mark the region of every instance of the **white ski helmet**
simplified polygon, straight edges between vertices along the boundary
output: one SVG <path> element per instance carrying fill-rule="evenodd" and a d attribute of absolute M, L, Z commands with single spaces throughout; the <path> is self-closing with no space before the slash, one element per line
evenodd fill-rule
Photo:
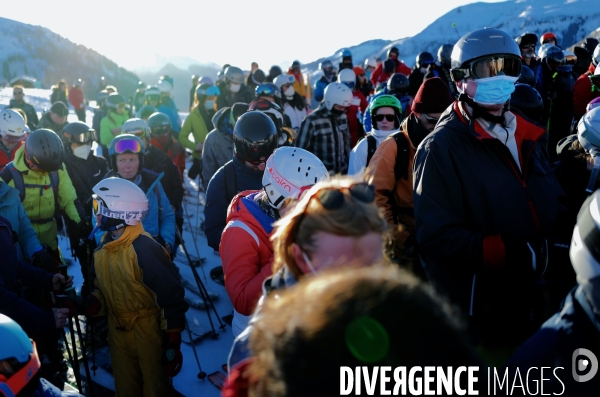
<path fill-rule="evenodd" d="M 271 206 L 278 209 L 282 206 L 286 199 L 299 199 L 305 187 L 311 186 L 320 181 L 328 179 L 329 175 L 327 170 L 319 158 L 306 150 L 299 148 L 286 146 L 276 149 L 267 161 L 265 171 L 263 175 L 262 184 Z"/>
<path fill-rule="evenodd" d="M 600 155 L 600 107 L 596 107 L 587 112 L 580 120 L 578 124 L 577 131 L 578 139 L 584 149 L 593 156 Z"/>
<path fill-rule="evenodd" d="M 147 100 L 149 96 L 160 96 L 161 92 L 159 88 L 156 86 L 148 86 L 144 94 L 144 95 Z"/>
<path fill-rule="evenodd" d="M 583 284 L 590 280 L 600 276 L 600 190 L 596 190 L 584 203 L 581 208 L 577 217 L 577 223 L 574 229 L 572 239 L 570 250 L 570 258 L 574 269 L 576 273 L 578 283 Z"/>
<path fill-rule="evenodd" d="M 364 68 L 371 67 L 376 68 L 377 66 L 377 62 L 375 58 L 373 57 L 369 57 L 365 59 L 364 64 Z"/>
<path fill-rule="evenodd" d="M 0 136 L 9 135 L 19 137 L 23 136 L 26 130 L 26 124 L 24 119 L 20 113 L 12 109 L 4 108 L 0 113 Z"/>
<path fill-rule="evenodd" d="M 338 75 L 338 82 L 341 83 L 353 83 L 353 85 L 356 81 L 356 75 L 354 71 L 351 69 L 347 68 L 341 70 Z"/>
<path fill-rule="evenodd" d="M 341 83 L 333 82 L 328 84 L 324 91 L 324 102 L 327 109 L 330 110 L 332 109 L 334 105 L 346 106 L 350 106 L 352 102 L 353 97 L 352 92 L 349 87 Z"/>
<path fill-rule="evenodd" d="M 135 135 L 141 138 L 149 138 L 150 134 L 150 129 L 147 122 L 145 120 L 138 118 L 131 118 L 124 123 L 121 128 L 121 134 L 130 134 Z"/>
<path fill-rule="evenodd" d="M 276 85 L 281 89 L 282 86 L 286 84 L 291 84 L 292 86 L 295 82 L 295 77 L 292 75 L 282 74 L 278 76 L 277 76 L 273 82 Z"/>
<path fill-rule="evenodd" d="M 165 92 L 167 93 L 171 93 L 173 89 L 173 85 L 170 81 L 162 79 L 161 79 L 158 84 L 157 87 L 160 92 L 161 93 Z"/>
<path fill-rule="evenodd" d="M 128 180 L 116 177 L 111 177 L 101 181 L 93 187 L 94 197 L 94 209 L 97 213 L 109 218 L 121 220 L 128 225 L 136 225 L 145 219 L 148 213 L 149 204 L 145 193 L 136 185 Z"/>

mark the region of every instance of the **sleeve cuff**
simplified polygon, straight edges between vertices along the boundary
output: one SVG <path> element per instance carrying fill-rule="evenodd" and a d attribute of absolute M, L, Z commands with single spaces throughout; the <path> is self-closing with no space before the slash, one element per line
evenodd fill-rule
<path fill-rule="evenodd" d="M 486 269 L 503 269 L 505 265 L 505 248 L 500 235 L 493 235 L 484 237 L 483 242 L 483 264 Z"/>

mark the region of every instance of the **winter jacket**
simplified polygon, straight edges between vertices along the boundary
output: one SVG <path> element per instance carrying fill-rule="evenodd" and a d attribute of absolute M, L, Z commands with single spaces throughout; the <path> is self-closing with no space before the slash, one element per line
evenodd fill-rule
<path fill-rule="evenodd" d="M 191 150 L 193 154 L 192 159 L 200 159 L 202 155 L 202 151 L 196 151 L 197 144 L 205 142 L 208 131 L 207 126 L 199 108 L 192 110 L 187 117 L 184 122 L 179 135 L 179 142 L 187 149 Z M 193 141 L 188 138 L 191 133 L 193 136 Z"/>
<path fill-rule="evenodd" d="M 306 108 L 299 109 L 286 101 L 283 106 L 284 115 L 288 116 L 290 120 L 290 127 L 296 131 L 299 129 L 302 122 L 308 113 Z"/>
<path fill-rule="evenodd" d="M 38 238 L 42 244 L 47 244 L 53 251 L 58 247 L 57 240 L 57 225 L 55 219 L 55 213 L 56 209 L 54 192 L 52 188 L 50 178 L 47 173 L 42 174 L 28 168 L 25 162 L 24 147 L 22 147 L 15 153 L 15 158 L 12 162 L 16 169 L 22 174 L 25 185 L 36 185 L 25 188 L 25 197 L 22 203 L 33 228 L 37 234 Z M 59 185 L 57 191 L 58 200 L 59 200 L 58 206 L 74 223 L 79 223 L 81 219 L 75 204 L 77 198 L 76 193 L 70 178 L 63 165 L 58 169 Z M 10 180 L 9 186 L 15 187 L 14 180 Z"/>
<path fill-rule="evenodd" d="M 94 113 L 92 123 L 92 128 L 96 131 L 98 135 L 98 139 L 100 139 L 99 135 L 100 133 L 101 126 L 100 125 L 101 121 L 105 116 L 106 115 L 103 109 L 99 108 L 95 108 L 97 109 L 94 109 Z"/>
<path fill-rule="evenodd" d="M 109 109 L 107 115 L 101 119 L 100 124 L 100 130 L 99 134 L 100 144 L 104 145 L 107 147 L 109 147 L 112 140 L 115 136 L 111 131 L 116 128 L 121 128 L 125 122 L 129 119 L 129 115 L 126 111 L 121 114 L 119 114 L 111 109 Z"/>
<path fill-rule="evenodd" d="M 185 164 L 186 156 L 185 150 L 182 146 L 177 139 L 171 137 L 164 146 L 154 137 L 151 140 L 151 145 L 157 148 L 166 154 L 176 166 L 180 177 L 180 181 L 183 180 L 183 172 L 185 168 Z"/>
<path fill-rule="evenodd" d="M 375 69 L 372 73 L 370 79 L 374 87 L 376 87 L 381 83 L 386 81 L 390 78 L 391 74 L 386 73 L 384 69 L 384 62 L 381 62 Z M 401 61 L 395 58 L 396 68 L 394 73 L 402 73 L 408 77 L 411 73 L 411 69 L 407 66 Z"/>
<path fill-rule="evenodd" d="M 332 82 L 325 77 L 326 76 L 321 76 L 321 77 L 316 83 L 314 93 L 313 95 L 315 100 L 318 102 L 322 101 L 324 97 L 324 91 L 327 86 L 327 85 Z M 332 80 L 335 76 L 335 74 L 332 78 Z"/>
<path fill-rule="evenodd" d="M 0 178 L 0 215 L 9 221 L 13 231 L 17 234 L 19 248 L 17 251 L 18 259 L 23 261 L 25 257 L 31 259 L 34 253 L 41 250 L 41 244 L 34 229 L 33 229 L 21 202 L 18 191 L 8 185 Z"/>
<path fill-rule="evenodd" d="M 160 182 L 164 175 L 156 173 L 147 169 L 143 169 L 133 182 L 144 191 L 149 202 L 148 215 L 143 221 L 143 228 L 154 238 L 159 236 L 172 247 L 174 247 L 175 239 L 175 214 L 170 204 L 170 202 Z M 114 170 L 106 175 L 104 179 L 111 177 L 120 177 Z M 100 242 L 101 233 L 97 233 L 95 237 L 98 243 Z M 92 222 L 95 223 L 95 218 Z"/>
<path fill-rule="evenodd" d="M 299 94 L 303 97 L 306 98 L 306 89 L 303 74 L 300 72 L 296 74 L 292 72 L 292 71 L 291 67 L 286 74 L 291 75 L 295 77 L 294 88 L 295 92 Z"/>
<path fill-rule="evenodd" d="M 364 113 L 363 118 L 363 127 L 366 134 L 372 130 L 372 123 L 370 110 L 370 106 L 373 101 L 378 97 L 382 95 L 390 95 L 386 87 L 382 90 L 374 94 L 369 97 L 367 105 L 367 109 Z M 411 98 L 407 95 L 400 97 L 393 95 L 400 101 L 402 108 L 402 119 L 406 118 L 411 112 L 411 109 L 410 109 L 412 102 Z"/>
<path fill-rule="evenodd" d="M 171 122 L 171 132 L 174 133 L 174 136 L 177 137 L 181 129 L 181 121 L 177 109 L 173 109 L 171 106 L 161 105 L 157 108 L 158 112 L 162 112 L 168 116 Z"/>
<path fill-rule="evenodd" d="M 157 174 L 163 173 L 164 175 L 160 180 L 163 189 L 168 198 L 171 205 L 175 208 L 175 213 L 180 210 L 184 194 L 184 190 L 181 177 L 176 166 L 166 154 L 152 145 L 148 145 L 144 157 L 144 168 L 152 171 Z"/>
<path fill-rule="evenodd" d="M 0 264 L 0 312 L 16 321 L 31 338 L 55 329 L 55 321 L 53 312 L 49 310 L 44 310 L 20 297 L 21 283 L 35 290 L 44 291 L 49 291 L 53 289 L 52 283 L 53 275 L 18 260 L 17 253 L 13 239 L 10 222 L 0 215 L 0 250 L 2 257 Z"/>
<path fill-rule="evenodd" d="M 420 69 L 415 66 L 408 77 L 409 83 L 408 95 L 414 98 L 416 94 L 424 80 L 424 74 Z"/>
<path fill-rule="evenodd" d="M 574 396 L 589 396 L 596 395 L 600 386 L 600 377 L 596 375 L 591 380 L 584 382 L 575 381 L 572 375 L 579 371 L 572 366 L 578 361 L 575 352 L 579 349 L 588 349 L 597 356 L 600 351 L 600 321 L 598 315 L 594 313 L 592 307 L 580 285 L 569 293 L 564 302 L 561 310 L 543 324 L 539 331 L 523 344 L 506 365 L 509 370 L 509 374 L 514 374 L 518 368 L 525 384 L 531 391 L 536 390 L 536 376 L 523 376 L 531 367 L 548 367 L 544 379 L 544 393 L 557 395 Z M 514 375 L 509 375 L 509 379 L 515 379 Z"/>
<path fill-rule="evenodd" d="M 205 228 L 208 245 L 215 250 L 219 250 L 219 247 L 222 233 L 227 223 L 227 211 L 230 203 L 226 198 L 226 179 L 225 171 L 223 165 L 213 176 L 208 184 L 206 196 L 205 217 Z M 247 167 L 235 157 L 232 159 L 235 173 L 236 193 L 242 192 L 248 190 L 258 190 L 262 188 L 262 179 L 263 171 L 255 171 Z"/>
<path fill-rule="evenodd" d="M 23 145 L 24 141 L 23 139 L 16 144 L 14 148 L 9 150 L 0 140 L 0 171 L 10 162 L 14 160 L 14 157 L 17 150 Z"/>
<path fill-rule="evenodd" d="M 428 66 L 427 71 L 423 77 L 423 81 L 430 78 L 435 77 L 440 77 L 444 82 L 448 86 L 450 94 L 453 98 L 457 98 L 459 94 L 456 88 L 456 86 L 450 75 L 449 68 L 446 67 L 437 63 L 433 63 Z"/>
<path fill-rule="evenodd" d="M 94 156 L 94 154 L 91 150 L 86 160 L 81 158 L 69 152 L 65 153 L 64 163 L 76 193 L 77 197 L 88 213 L 91 212 L 92 204 L 93 187 L 102 180 L 109 170 L 107 162 L 103 157 Z"/>
<path fill-rule="evenodd" d="M 294 145 L 309 151 L 317 156 L 323 163 L 328 170 L 336 174 L 339 173 L 345 174 L 348 169 L 348 161 L 351 148 L 350 134 L 348 126 L 347 116 L 344 114 L 336 117 L 322 103 L 312 114 L 306 117 L 302 123 Z"/>
<path fill-rule="evenodd" d="M 223 231 L 219 250 L 223 268 L 226 289 L 235 310 L 244 316 L 248 316 L 252 314 L 262 293 L 262 285 L 265 279 L 272 275 L 273 248 L 270 239 L 275 219 L 265 213 L 256 201 L 262 190 L 257 191 L 244 191 L 236 196 L 229 207 L 227 218 L 227 225 Z"/>
<path fill-rule="evenodd" d="M 51 104 L 54 104 L 55 102 L 60 101 L 64 103 L 64 104 L 68 106 L 68 103 L 66 91 L 59 90 L 57 87 L 52 89 L 52 91 L 50 99 Z"/>
<path fill-rule="evenodd" d="M 520 344 L 531 329 L 530 317 L 533 304 L 533 271 L 530 258 L 505 263 L 505 257 L 512 252 L 505 245 L 503 238 L 508 237 L 510 241 L 521 241 L 525 248 L 525 241 L 551 235 L 559 212 L 558 198 L 562 193 L 548 163 L 541 138 L 545 135 L 544 129 L 527 121 L 517 113 L 515 138 L 519 154 L 522 174 L 507 146 L 484 131 L 479 122 L 472 120 L 463 102 L 455 102 L 442 116 L 435 129 L 418 147 L 414 163 L 414 206 L 417 240 L 428 278 L 469 315 L 471 335 L 475 344 L 504 346 Z"/>
<path fill-rule="evenodd" d="M 217 111 L 212 120 L 214 128 L 206 137 L 202 153 L 202 175 L 205 186 L 206 186 L 218 169 L 233 158 L 233 127 L 230 121 L 230 112 L 231 108 L 227 107 Z"/>
<path fill-rule="evenodd" d="M 162 246 L 152 239 L 151 235 L 145 231 L 141 223 L 133 226 L 127 226 L 122 236 L 115 240 L 108 238 L 109 231 L 103 235 L 100 246 L 94 252 L 95 285 L 97 289 L 92 293 L 101 303 L 101 311 L 98 315 L 109 315 L 125 331 L 131 331 L 139 318 L 160 312 L 160 331 L 184 329 L 185 316 L 188 306 L 184 299 L 184 290 L 180 283 L 177 270 L 170 260 L 167 253 Z"/>
<path fill-rule="evenodd" d="M 15 109 L 16 108 L 21 109 L 25 112 L 27 119 L 27 124 L 31 131 L 34 131 L 39 123 L 38 115 L 34 107 L 24 101 L 18 101 L 11 99 L 7 108 L 11 108 Z"/>
<path fill-rule="evenodd" d="M 58 136 L 62 138 L 62 133 L 63 129 L 68 123 L 65 118 L 65 123 L 60 125 L 55 123 L 51 118 L 50 111 L 49 111 L 43 115 L 39 123 L 38 128 L 40 129 L 44 128 L 45 129 L 49 129 L 55 132 Z"/>
<path fill-rule="evenodd" d="M 591 62 L 588 71 L 580 76 L 576 81 L 573 88 L 573 95 L 574 117 L 576 122 L 586 113 L 587 104 L 600 95 L 599 91 L 593 92 L 592 89 L 592 85 L 589 76 L 595 74 L 595 67 Z"/>
<path fill-rule="evenodd" d="M 84 101 L 85 101 L 83 91 L 79 88 L 74 86 L 70 88 L 69 95 L 69 101 L 75 110 L 84 109 L 86 108 Z"/>
<path fill-rule="evenodd" d="M 389 136 L 398 130 L 392 131 L 382 131 L 373 129 L 369 134 L 359 141 L 357 145 L 352 150 L 350 153 L 348 171 L 348 175 L 362 175 L 365 171 L 368 154 L 368 136 L 373 136 L 376 141 L 376 148 Z"/>
<path fill-rule="evenodd" d="M 363 117 L 368 105 L 364 96 L 359 90 L 354 90 L 352 104 L 348 108 L 346 113 L 351 140 L 351 147 L 354 147 L 357 143 L 364 135 L 364 130 L 362 124 Z"/>
<path fill-rule="evenodd" d="M 217 109 L 220 110 L 226 107 L 232 107 L 236 102 L 248 103 L 248 104 L 254 100 L 254 92 L 245 85 L 243 83 L 237 93 L 232 93 L 227 89 L 227 85 L 224 81 L 218 85 L 221 94 L 218 96 L 216 101 Z"/>

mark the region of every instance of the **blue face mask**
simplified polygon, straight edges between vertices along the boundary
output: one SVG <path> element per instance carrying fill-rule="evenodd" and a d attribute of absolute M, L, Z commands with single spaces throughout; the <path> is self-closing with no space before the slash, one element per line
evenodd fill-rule
<path fill-rule="evenodd" d="M 515 84 L 518 78 L 509 76 L 496 76 L 479 79 L 476 80 L 477 86 L 476 92 L 473 98 L 474 101 L 480 104 L 489 105 L 493 105 L 504 104 L 508 100 L 515 89 Z"/>
<path fill-rule="evenodd" d="M 212 110 L 214 106 L 214 102 L 216 101 L 206 101 L 204 105 L 206 109 L 211 110 Z"/>
<path fill-rule="evenodd" d="M 370 79 L 372 73 L 372 70 L 366 70 L 365 72 L 367 79 L 371 80 Z"/>

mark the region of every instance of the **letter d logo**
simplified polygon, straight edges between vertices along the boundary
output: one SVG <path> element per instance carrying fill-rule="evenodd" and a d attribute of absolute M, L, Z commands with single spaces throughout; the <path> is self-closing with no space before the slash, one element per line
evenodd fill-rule
<path fill-rule="evenodd" d="M 574 351 L 572 357 L 572 373 L 573 377 L 576 382 L 586 382 L 592 379 L 596 374 L 598 370 L 598 361 L 595 355 L 590 350 L 583 348 L 579 348 Z M 583 372 L 588 368 L 590 368 L 589 372 L 585 375 L 579 375 L 578 372 Z M 579 356 L 584 356 L 587 358 L 578 360 Z"/>

